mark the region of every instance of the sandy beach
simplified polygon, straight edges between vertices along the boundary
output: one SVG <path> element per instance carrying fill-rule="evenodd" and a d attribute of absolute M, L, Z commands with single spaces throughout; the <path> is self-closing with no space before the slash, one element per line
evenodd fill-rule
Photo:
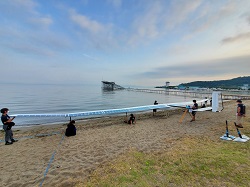
<path fill-rule="evenodd" d="M 187 114 L 180 125 L 179 121 L 183 113 L 182 109 L 159 111 L 153 117 L 152 112 L 141 114 L 136 114 L 137 120 L 136 125 L 130 125 L 123 123 L 125 116 L 116 116 L 94 119 L 86 121 L 76 121 L 77 135 L 73 137 L 64 137 L 64 132 L 67 124 L 37 126 L 14 130 L 14 137 L 20 140 L 12 145 L 4 145 L 4 142 L 0 143 L 0 155 L 1 159 L 0 172 L 0 185 L 8 187 L 26 187 L 43 186 L 60 186 L 67 187 L 74 186 L 75 183 L 83 180 L 89 176 L 89 174 L 99 166 L 110 161 L 120 155 L 131 149 L 135 149 L 145 152 L 157 152 L 170 151 L 175 145 L 175 143 L 184 137 L 201 136 L 205 136 L 218 141 L 224 141 L 219 139 L 225 132 L 225 121 L 228 120 L 230 134 L 237 136 L 237 133 L 233 124 L 235 120 L 236 106 L 236 101 L 229 101 L 224 103 L 224 111 L 215 113 L 210 111 L 197 113 L 196 121 L 190 122 L 191 117 Z M 247 107 L 247 115 L 244 120 L 246 125 L 240 131 L 250 137 L 249 112 L 250 101 L 242 101 Z M 4 132 L 1 132 L 1 139 L 4 139 Z M 46 171 L 46 177 L 43 176 Z"/>

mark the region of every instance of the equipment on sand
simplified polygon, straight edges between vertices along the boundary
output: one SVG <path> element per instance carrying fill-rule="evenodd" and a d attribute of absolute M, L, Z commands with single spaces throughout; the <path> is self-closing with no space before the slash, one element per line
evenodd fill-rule
<path fill-rule="evenodd" d="M 226 121 L 226 132 L 222 137 L 221 135 L 220 139 L 225 140 L 229 140 L 229 141 L 231 140 L 235 142 L 248 142 L 246 141 L 250 140 L 250 138 L 248 136 L 244 135 L 242 135 L 240 131 L 236 125 L 236 122 L 234 122 L 234 124 L 235 126 L 239 137 L 236 137 L 229 134 L 228 125 L 227 119 Z"/>
<path fill-rule="evenodd" d="M 239 136 L 239 137 L 236 138 L 232 141 L 239 142 L 248 142 L 246 141 L 250 140 L 250 138 L 249 137 L 245 135 L 241 135 L 240 131 L 236 125 L 236 122 L 234 122 L 234 124 L 236 128 L 237 132 Z"/>
<path fill-rule="evenodd" d="M 229 134 L 228 126 L 228 122 L 226 119 L 226 132 L 223 136 L 219 137 L 223 140 L 234 140 L 235 138 L 235 137 Z"/>

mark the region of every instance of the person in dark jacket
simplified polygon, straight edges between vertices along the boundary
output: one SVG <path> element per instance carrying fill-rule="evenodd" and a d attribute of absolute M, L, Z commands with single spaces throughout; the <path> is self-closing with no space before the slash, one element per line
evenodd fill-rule
<path fill-rule="evenodd" d="M 130 114 L 130 116 L 129 120 L 125 120 L 124 122 L 130 124 L 131 125 L 136 123 L 136 120 L 134 115 L 132 114 Z"/>
<path fill-rule="evenodd" d="M 15 140 L 13 137 L 13 133 L 11 129 L 15 124 L 13 121 L 15 117 L 12 117 L 8 116 L 9 109 L 7 108 L 3 108 L 1 109 L 2 117 L 1 115 L 1 120 L 3 124 L 3 128 L 5 132 L 5 143 L 6 141 L 5 145 L 10 145 L 14 142 L 16 142 L 19 140 Z"/>
<path fill-rule="evenodd" d="M 198 109 L 198 103 L 197 105 L 196 100 L 193 100 L 193 104 L 194 103 L 192 107 L 192 110 L 194 110 Z M 196 111 L 192 111 L 192 118 L 191 122 L 194 121 L 195 121 L 195 119 Z"/>
<path fill-rule="evenodd" d="M 157 111 L 157 109 L 153 109 L 153 117 L 154 115 Z M 155 99 L 154 105 L 158 105 L 158 103 Z"/>
<path fill-rule="evenodd" d="M 76 135 L 76 131 L 75 122 L 74 120 L 71 120 L 69 124 L 67 126 L 66 133 L 65 131 L 65 136 L 75 136 Z"/>
<path fill-rule="evenodd" d="M 236 102 L 237 102 L 236 119 L 236 127 L 241 128 L 243 128 L 243 124 L 242 126 L 243 121 L 243 117 L 245 117 L 245 106 L 242 102 L 241 100 L 237 100 Z"/>

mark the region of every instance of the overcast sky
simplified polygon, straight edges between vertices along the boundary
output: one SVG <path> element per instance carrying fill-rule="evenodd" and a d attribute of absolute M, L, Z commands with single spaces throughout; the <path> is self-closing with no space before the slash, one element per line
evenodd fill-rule
<path fill-rule="evenodd" d="M 121 85 L 155 86 L 164 85 L 167 80 L 172 85 L 199 80 L 221 80 L 250 75 L 250 0 L 244 0 L 74 0 L 12 0 L 8 1 L 0 0 L 0 47 L 1 83 L 79 83 L 100 84 L 101 80 L 113 81 Z"/>

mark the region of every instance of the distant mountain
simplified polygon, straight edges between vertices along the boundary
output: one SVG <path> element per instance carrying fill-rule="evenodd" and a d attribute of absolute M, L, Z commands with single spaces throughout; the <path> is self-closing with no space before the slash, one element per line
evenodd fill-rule
<path fill-rule="evenodd" d="M 193 87 L 210 88 L 216 88 L 233 89 L 237 89 L 241 87 L 245 84 L 248 84 L 250 87 L 250 76 L 243 76 L 245 77 L 232 78 L 234 79 L 227 80 L 209 81 L 196 81 L 188 83 L 183 83 L 178 86 Z"/>

